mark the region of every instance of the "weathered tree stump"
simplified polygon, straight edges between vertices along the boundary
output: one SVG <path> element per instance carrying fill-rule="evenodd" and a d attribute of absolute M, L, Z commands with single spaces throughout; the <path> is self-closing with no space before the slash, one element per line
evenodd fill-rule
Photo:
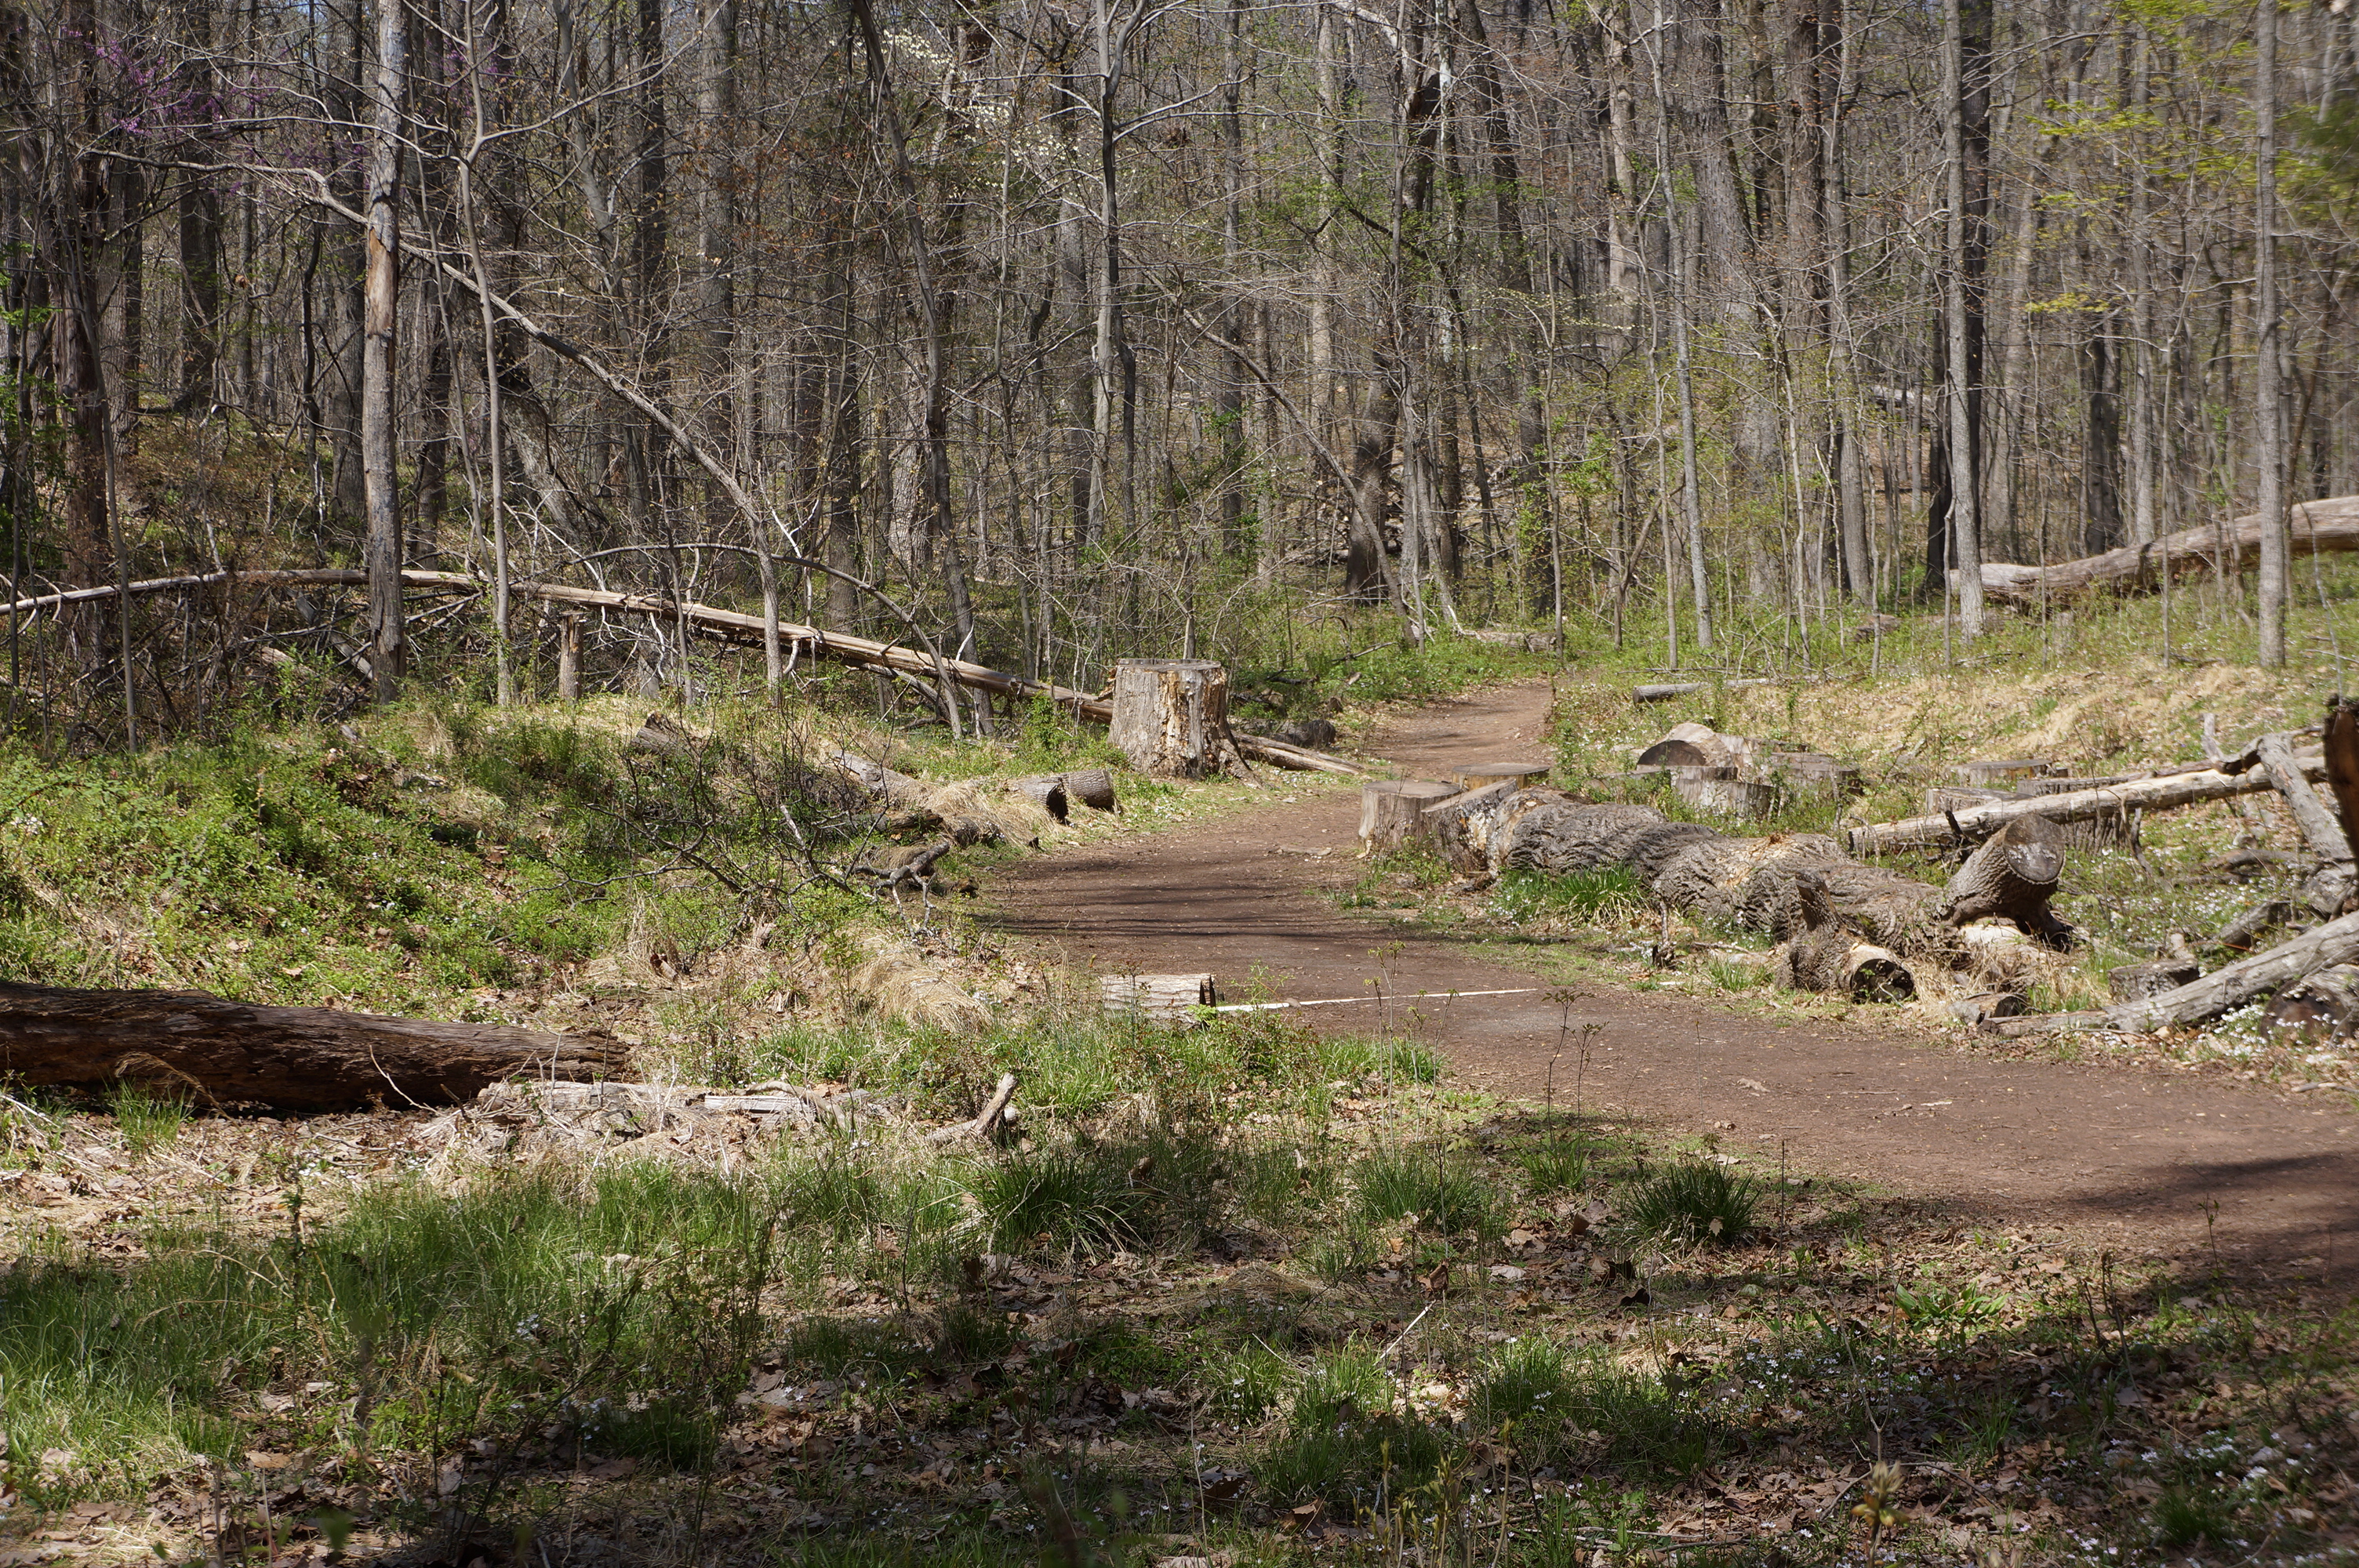
<path fill-rule="evenodd" d="M 582 616 L 577 613 L 566 613 L 560 617 L 560 629 L 556 691 L 557 698 L 567 703 L 580 699 L 580 666 L 582 648 Z"/>
<path fill-rule="evenodd" d="M 2103 849 L 2128 842 L 2128 806 L 2116 811 L 2076 821 L 2058 824 L 2063 846 L 2075 849 Z M 2038 777 L 2020 780 L 2013 793 L 2016 799 L 2033 799 L 2094 789 L 2104 789 L 2132 782 L 2128 774 L 2097 777 Z"/>
<path fill-rule="evenodd" d="M 1201 973 L 1106 976 L 1101 979 L 1102 1000 L 1107 1013 L 1118 1016 L 1138 1015 L 1161 1022 L 1193 1022 L 1197 1017 L 1194 1009 L 1216 1005 L 1217 994 L 1212 973 Z"/>
<path fill-rule="evenodd" d="M 1760 767 L 1782 791 L 1790 795 L 1822 795 L 1841 800 L 1859 795 L 1864 790 L 1859 769 L 1821 753 L 1774 752 L 1765 756 Z"/>
<path fill-rule="evenodd" d="M 1136 769 L 1154 777 L 1196 779 L 1243 770 L 1243 762 L 1229 733 L 1227 712 L 1228 675 L 1224 667 L 1212 661 L 1125 659 L 1116 664 L 1110 736 Z"/>
<path fill-rule="evenodd" d="M 511 1076 L 583 1079 L 613 1073 L 625 1065 L 626 1050 L 605 1036 L 564 1036 L 509 1027 L 394 1018 L 320 1008 L 251 1005 L 203 993 L 153 990 L 78 990 L 0 982 L 0 1073 L 26 1085 L 100 1087 L 127 1077 L 222 1104 L 259 1102 L 290 1108 L 324 1109 L 364 1106 L 374 1100 L 455 1104 Z"/>
<path fill-rule="evenodd" d="M 1461 791 L 1478 789 L 1506 781 L 1523 788 L 1545 780 L 1551 769 L 1549 763 L 1517 763 L 1494 761 L 1465 764 L 1453 771 L 1452 776 Z"/>
<path fill-rule="evenodd" d="M 1680 799 L 1695 809 L 1718 815 L 1746 818 L 1767 815 L 1775 807 L 1777 793 L 1774 785 L 1740 778 L 1734 766 L 1714 767 L 1674 767 L 1671 771 L 1672 788 Z"/>
<path fill-rule="evenodd" d="M 1373 849 L 1388 849 L 1410 839 L 1423 837 L 1427 828 L 1422 817 L 1427 807 L 1462 793 L 1447 784 L 1427 780 L 1375 781 L 1363 785 L 1359 838 Z"/>

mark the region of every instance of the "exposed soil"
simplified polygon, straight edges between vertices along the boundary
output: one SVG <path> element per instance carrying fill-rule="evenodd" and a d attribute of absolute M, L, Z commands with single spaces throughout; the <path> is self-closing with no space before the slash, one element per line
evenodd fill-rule
<path fill-rule="evenodd" d="M 2359 1279 L 2359 1120 L 2345 1105 L 2127 1065 L 2010 1060 L 1876 1022 L 1870 1008 L 1847 1020 L 1758 1020 L 1692 999 L 1589 985 L 1569 1010 L 1573 1041 L 1585 1022 L 1603 1026 L 1579 1087 L 1589 1106 L 1674 1131 L 1717 1132 L 1725 1150 L 1783 1148 L 1796 1168 L 1837 1173 L 1987 1226 L 2059 1225 L 2091 1244 L 2178 1259 L 2190 1270 L 2226 1260 L 2270 1271 Z M 1358 804 L 1350 793 L 1304 788 L 1298 799 L 1190 827 L 1092 847 L 1010 868 L 998 892 L 1002 921 L 1102 971 L 1213 971 L 1231 998 L 1261 985 L 1277 999 L 1364 997 L 1376 985 L 1403 1002 L 1305 1010 L 1313 1027 L 1368 1030 L 1384 1016 L 1415 1029 L 1473 1087 L 1533 1100 L 1550 1091 L 1560 1106 L 1572 1099 L 1578 1045 L 1564 1048 L 1565 1009 L 1540 992 L 1487 997 L 1449 994 L 1537 986 L 1531 973 L 1484 961 L 1462 942 L 1344 912 L 1321 890 L 1352 881 Z M 1524 683 L 1434 705 L 1382 730 L 1370 748 L 1416 776 L 1439 776 L 1470 760 L 1542 761 L 1548 687 Z"/>

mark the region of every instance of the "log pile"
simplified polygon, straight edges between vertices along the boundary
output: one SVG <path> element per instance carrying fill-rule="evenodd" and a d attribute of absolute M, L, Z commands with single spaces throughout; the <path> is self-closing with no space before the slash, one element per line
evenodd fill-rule
<path fill-rule="evenodd" d="M 1973 964 L 1975 952 L 1960 929 L 1975 921 L 2000 916 L 2043 943 L 2065 941 L 2069 930 L 2047 905 L 2061 870 L 2061 856 L 2040 830 L 2027 827 L 1977 854 L 1943 888 L 1852 860 L 1833 838 L 1810 833 L 1734 839 L 1701 824 L 1672 821 L 1643 805 L 1586 803 L 1554 789 L 1518 789 L 1505 782 L 1430 807 L 1425 816 L 1438 853 L 1462 874 L 1495 876 L 1518 868 L 1561 875 L 1625 870 L 1656 899 L 1691 916 L 1756 931 L 1790 945 L 1779 970 L 1798 985 L 1842 989 L 1863 1000 L 1888 1000 L 1927 989 L 1911 968 L 1922 962 L 1944 968 Z"/>

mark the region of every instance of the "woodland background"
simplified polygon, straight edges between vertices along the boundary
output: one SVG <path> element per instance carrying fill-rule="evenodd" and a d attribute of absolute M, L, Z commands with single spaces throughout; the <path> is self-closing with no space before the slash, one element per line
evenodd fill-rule
<path fill-rule="evenodd" d="M 1421 1 L 1108 0 L 911 5 L 487 0 L 75 0 L 0 10 L 5 328 L 8 712 L 97 742 L 201 724 L 290 655 L 369 671 L 383 693 L 407 670 L 527 693 L 548 685 L 559 622 L 498 589 L 513 578 L 744 607 L 770 589 L 788 619 L 894 638 L 1090 689 L 1113 656 L 1274 645 L 1316 617 L 1389 604 L 1410 628 L 1518 622 L 1660 640 L 1669 665 L 1805 665 L 1881 609 L 1939 608 L 1978 630 L 1977 560 L 2053 561 L 2358 485 L 2349 283 L 2359 178 L 2359 7 L 2143 0 L 1843 5 L 1840 0 Z M 684 622 L 600 620 L 584 655 L 592 680 L 694 686 Z M 2285 609 L 2329 584 L 2280 550 L 2257 580 L 2259 658 L 2284 658 Z M 228 572 L 188 592 L 24 608 L 57 589 Z M 234 573 L 357 565 L 368 583 L 263 590 Z M 2246 586 L 2215 575 L 2182 614 L 2247 619 Z M 468 578 L 402 603 L 397 568 Z"/>

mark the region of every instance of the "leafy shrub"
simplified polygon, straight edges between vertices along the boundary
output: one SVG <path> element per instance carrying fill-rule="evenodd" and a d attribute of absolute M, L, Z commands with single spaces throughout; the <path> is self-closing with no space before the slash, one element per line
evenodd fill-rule
<path fill-rule="evenodd" d="M 1726 1167 L 1697 1161 L 1680 1162 L 1642 1184 L 1629 1201 L 1625 1217 L 1639 1230 L 1675 1244 L 1734 1245 L 1750 1230 L 1757 1204 L 1757 1188 L 1752 1179 L 1734 1175 Z"/>

